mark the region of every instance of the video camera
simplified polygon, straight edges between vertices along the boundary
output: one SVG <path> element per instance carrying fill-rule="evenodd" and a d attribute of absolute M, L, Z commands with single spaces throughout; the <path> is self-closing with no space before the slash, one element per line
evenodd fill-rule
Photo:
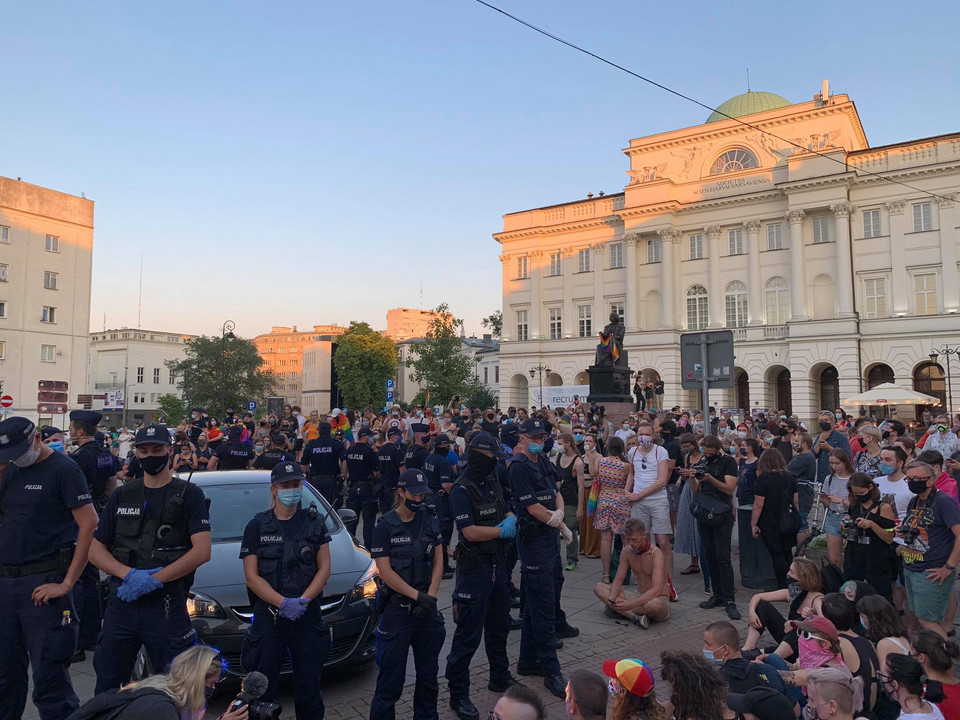
<path fill-rule="evenodd" d="M 257 700 L 268 690 L 269 681 L 266 676 L 258 672 L 250 672 L 244 678 L 241 685 L 241 690 L 237 697 L 230 705 L 228 709 L 231 712 L 247 706 L 250 720 L 278 720 L 282 711 L 281 705 L 275 703 L 261 702 Z"/>

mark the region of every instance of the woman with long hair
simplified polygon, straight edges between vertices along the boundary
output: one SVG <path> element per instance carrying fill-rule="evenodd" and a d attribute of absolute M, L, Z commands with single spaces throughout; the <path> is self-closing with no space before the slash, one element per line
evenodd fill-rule
<path fill-rule="evenodd" d="M 781 509 L 785 506 L 792 506 L 799 527 L 798 490 L 795 477 L 788 472 L 782 454 L 776 450 L 767 450 L 762 453 L 757 464 L 757 476 L 754 492 L 751 526 L 754 537 L 760 537 L 770 554 L 778 587 L 783 588 L 788 587 L 787 573 L 793 558 L 792 549 L 796 542 L 797 531 L 794 527 L 785 533 L 781 526 Z M 752 439 L 748 439 L 745 443 L 750 443 Z"/>
<path fill-rule="evenodd" d="M 899 654 L 908 655 L 910 651 L 910 646 L 905 626 L 899 614 L 890 601 L 879 595 L 869 595 L 861 598 L 856 604 L 860 617 L 860 622 L 866 632 L 866 637 L 875 645 L 881 667 L 890 654 Z"/>
<path fill-rule="evenodd" d="M 627 496 L 626 486 L 632 487 L 633 473 L 633 464 L 626 460 L 624 442 L 618 437 L 612 437 L 608 443 L 608 455 L 597 462 L 597 472 L 593 482 L 600 485 L 594 522 L 595 528 L 601 531 L 600 553 L 603 572 L 602 579 L 603 583 L 611 583 L 610 568 L 614 534 L 622 534 L 624 522 L 631 517 L 631 504 Z"/>
<path fill-rule="evenodd" d="M 957 680 L 954 664 L 960 656 L 960 646 L 950 640 L 944 640 L 936 631 L 921 629 L 912 636 L 910 655 L 920 662 L 929 678 L 942 683 L 945 699 L 937 703 L 946 720 L 960 720 L 960 685 Z"/>
<path fill-rule="evenodd" d="M 557 437 L 556 444 L 560 452 L 555 459 L 556 466 L 561 478 L 560 493 L 564 500 L 564 523 L 571 532 L 573 540 L 567 544 L 565 571 L 574 571 L 577 567 L 579 556 L 579 526 L 582 515 L 580 500 L 585 494 L 584 481 L 584 463 L 579 451 L 573 434 L 564 432 Z"/>
<path fill-rule="evenodd" d="M 943 687 L 940 682 L 928 677 L 919 661 L 907 655 L 893 654 L 888 656 L 882 667 L 882 672 L 879 676 L 884 690 L 901 706 L 900 720 L 944 720 L 944 716 L 936 704 L 945 700 Z"/>
<path fill-rule="evenodd" d="M 219 422 L 216 417 L 210 417 L 207 423 L 206 431 L 208 446 L 213 452 L 221 445 L 223 438 L 223 433 Z"/>
<path fill-rule="evenodd" d="M 665 707 L 658 702 L 654 690 L 654 673 L 645 662 L 634 658 L 628 658 L 619 661 L 609 660 L 603 663 L 603 672 L 610 678 L 609 691 L 613 699 L 613 706 L 606 716 L 607 720 L 670 720 L 670 714 Z"/>
<path fill-rule="evenodd" d="M 797 651 L 797 635 L 795 630 L 788 626 L 788 621 L 798 621 L 816 613 L 818 600 L 822 599 L 820 570 L 814 562 L 806 558 L 800 557 L 794 559 L 788 569 L 787 588 L 753 595 L 748 605 L 748 632 L 742 651 L 755 650 L 765 629 L 779 645 L 775 653 L 786 659 L 792 657 Z M 773 603 L 788 603 L 787 618 L 783 616 Z"/>
<path fill-rule="evenodd" d="M 842 557 L 843 531 L 841 524 L 842 517 L 846 512 L 848 501 L 848 481 L 855 471 L 848 453 L 838 448 L 830 452 L 829 459 L 830 474 L 822 484 L 819 501 L 827 510 L 825 525 L 829 560 L 837 569 L 842 569 Z"/>
<path fill-rule="evenodd" d="M 597 558 L 600 554 L 600 543 L 601 533 L 593 526 L 593 513 L 589 513 L 589 497 L 591 493 L 593 482 L 593 478 L 597 471 L 597 464 L 602 456 L 598 449 L 598 439 L 595 432 L 585 435 L 583 443 L 584 449 L 583 461 L 584 465 L 584 493 L 580 500 L 581 513 L 580 530 L 580 554 L 588 558 Z"/>
<path fill-rule="evenodd" d="M 711 664 L 700 654 L 695 655 L 685 651 L 662 651 L 661 656 L 661 677 L 671 685 L 670 705 L 674 720 L 723 720 L 725 715 L 727 691 L 724 678 L 716 667 Z"/>
<path fill-rule="evenodd" d="M 847 539 L 844 555 L 844 581 L 860 580 L 868 583 L 881 595 L 893 603 L 892 588 L 895 573 L 892 569 L 890 546 L 894 537 L 893 529 L 896 523 L 895 511 L 890 504 L 881 502 L 880 488 L 870 475 L 858 471 L 849 478 L 848 513 L 845 519 L 853 523 L 846 529 Z"/>

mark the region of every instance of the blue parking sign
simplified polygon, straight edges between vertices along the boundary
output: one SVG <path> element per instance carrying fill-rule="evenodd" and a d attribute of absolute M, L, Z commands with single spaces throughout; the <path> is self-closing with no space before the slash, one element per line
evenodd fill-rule
<path fill-rule="evenodd" d="M 256 411 L 257 406 L 257 402 L 255 401 L 249 401 L 248 404 L 248 412 L 253 413 Z"/>
<path fill-rule="evenodd" d="M 394 389 L 394 378 L 390 378 L 386 380 L 386 388 L 389 392 L 390 391 Z"/>
<path fill-rule="evenodd" d="M 394 402 L 394 391 L 389 389 L 386 393 L 386 401 L 389 405 L 390 404 Z"/>

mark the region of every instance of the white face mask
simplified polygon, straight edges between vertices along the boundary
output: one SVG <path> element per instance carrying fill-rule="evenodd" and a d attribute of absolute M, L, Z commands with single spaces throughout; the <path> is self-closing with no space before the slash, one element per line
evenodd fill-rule
<path fill-rule="evenodd" d="M 19 467 L 24 468 L 32 466 L 37 460 L 40 454 L 40 449 L 33 449 L 31 442 L 31 447 L 20 456 L 11 462 Z"/>

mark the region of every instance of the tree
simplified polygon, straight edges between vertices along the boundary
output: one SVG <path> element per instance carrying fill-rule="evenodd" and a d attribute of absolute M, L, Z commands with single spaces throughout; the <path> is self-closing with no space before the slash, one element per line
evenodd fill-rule
<path fill-rule="evenodd" d="M 205 407 L 212 416 L 219 416 L 226 407 L 232 406 L 239 410 L 246 407 L 247 402 L 252 400 L 263 406 L 266 397 L 271 394 L 278 378 L 271 372 L 262 370 L 263 361 L 252 341 L 240 338 L 229 338 L 224 341 L 219 337 L 202 336 L 187 342 L 184 359 L 177 361 L 166 361 L 166 366 L 173 371 L 178 379 L 177 387 L 181 392 L 188 407 Z"/>
<path fill-rule="evenodd" d="M 175 425 L 179 423 L 181 418 L 189 416 L 188 407 L 187 403 L 175 394 L 168 393 L 161 395 L 158 399 L 158 414 L 167 425 Z"/>
<path fill-rule="evenodd" d="M 470 408 L 476 408 L 485 409 L 489 407 L 497 407 L 497 400 L 492 394 L 486 386 L 475 377 L 471 377 L 467 384 L 467 388 L 464 395 L 464 402 Z"/>
<path fill-rule="evenodd" d="M 436 313 L 424 341 L 411 344 L 410 350 L 411 356 L 406 362 L 406 366 L 413 369 L 410 378 L 431 391 L 431 404 L 445 406 L 453 395 L 464 393 L 473 368 L 472 360 L 461 352 L 461 339 L 455 331 L 458 321 L 449 317 L 449 310 L 447 304 L 442 304 L 436 308 Z"/>
<path fill-rule="evenodd" d="M 482 319 L 481 323 L 483 327 L 490 329 L 493 337 L 498 339 L 502 337 L 503 315 L 501 310 L 497 310 L 490 315 Z"/>
<path fill-rule="evenodd" d="M 396 346 L 391 339 L 374 330 L 365 322 L 351 322 L 349 328 L 339 339 L 333 361 L 338 377 L 338 385 L 346 407 L 361 409 L 368 406 L 381 407 L 385 399 L 386 380 L 395 377 L 397 361 Z"/>

